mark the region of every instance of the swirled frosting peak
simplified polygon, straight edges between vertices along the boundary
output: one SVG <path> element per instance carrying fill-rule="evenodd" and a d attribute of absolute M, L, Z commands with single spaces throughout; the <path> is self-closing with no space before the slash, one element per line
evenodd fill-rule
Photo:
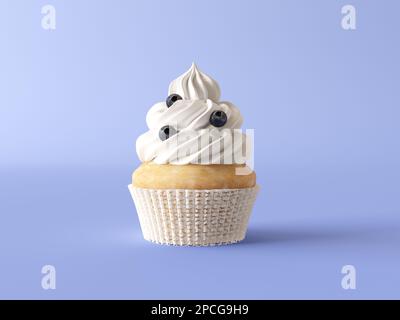
<path fill-rule="evenodd" d="M 218 102 L 220 98 L 220 89 L 218 83 L 213 79 L 199 70 L 195 63 L 193 63 L 190 69 L 185 73 L 173 81 L 171 83 L 169 87 L 169 94 L 175 93 L 180 95 L 183 99 L 190 100 L 205 100 L 209 99 L 215 102 Z"/>
<path fill-rule="evenodd" d="M 241 164 L 246 162 L 248 153 L 252 146 L 246 142 L 246 136 L 240 129 L 243 121 L 240 111 L 231 102 L 220 101 L 220 90 L 216 81 L 203 73 L 193 64 L 187 72 L 172 82 L 169 87 L 169 95 L 165 101 L 157 103 L 150 108 L 146 118 L 147 125 L 149 130 L 138 138 L 136 144 L 136 149 L 141 162 L 153 162 L 157 164 L 173 164 L 177 165 L 194 164 Z M 175 101 L 170 100 L 171 95 L 175 97 Z M 245 155 L 242 150 L 246 150 Z"/>

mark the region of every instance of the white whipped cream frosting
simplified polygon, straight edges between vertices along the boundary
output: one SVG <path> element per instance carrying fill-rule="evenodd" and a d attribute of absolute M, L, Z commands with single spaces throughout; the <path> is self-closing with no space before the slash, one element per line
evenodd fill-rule
<path fill-rule="evenodd" d="M 194 63 L 193 63 L 190 69 L 185 73 L 172 82 L 169 87 L 169 95 L 174 93 L 178 94 L 186 100 L 205 100 L 209 99 L 213 101 L 218 102 L 220 98 L 220 89 L 218 83 L 213 79 L 207 75 L 201 72 Z"/>
<path fill-rule="evenodd" d="M 250 147 L 245 135 L 240 130 L 243 120 L 239 110 L 230 102 L 219 101 L 220 97 L 220 89 L 218 83 L 213 79 L 199 70 L 193 63 L 190 69 L 171 83 L 169 87 L 169 94 L 179 94 L 182 98 L 168 108 L 165 102 L 156 103 L 148 112 L 146 119 L 149 130 L 137 139 L 136 148 L 139 158 L 143 162 L 152 161 L 157 164 L 173 164 L 177 165 L 194 164 L 241 164 L 246 162 L 246 155 L 250 151 L 245 149 Z M 228 119 L 225 125 L 219 128 L 210 125 L 210 116 L 215 111 L 222 111 L 226 113 Z M 178 132 L 162 142 L 159 136 L 160 129 L 167 125 L 172 127 Z"/>

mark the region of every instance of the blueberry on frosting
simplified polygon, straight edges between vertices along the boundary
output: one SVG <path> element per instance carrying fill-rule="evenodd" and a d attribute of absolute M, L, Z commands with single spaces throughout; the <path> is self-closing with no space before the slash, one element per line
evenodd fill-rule
<path fill-rule="evenodd" d="M 210 124 L 214 126 L 215 127 L 220 127 L 224 126 L 227 122 L 227 116 L 225 112 L 221 111 L 215 111 L 211 114 L 210 119 Z"/>
<path fill-rule="evenodd" d="M 176 130 L 171 126 L 167 125 L 161 128 L 159 132 L 159 137 L 162 141 L 166 140 L 171 136 L 175 134 L 176 134 Z"/>
<path fill-rule="evenodd" d="M 176 101 L 181 100 L 182 100 L 182 97 L 180 95 L 176 94 L 172 94 L 167 97 L 166 102 L 168 108 L 172 106 Z"/>

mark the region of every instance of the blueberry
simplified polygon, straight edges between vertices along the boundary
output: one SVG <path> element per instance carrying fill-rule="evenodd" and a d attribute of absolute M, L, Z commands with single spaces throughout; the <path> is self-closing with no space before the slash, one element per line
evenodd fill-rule
<path fill-rule="evenodd" d="M 182 97 L 180 95 L 176 94 L 172 94 L 167 97 L 166 102 L 168 108 L 172 106 L 176 101 L 181 100 L 182 100 Z"/>
<path fill-rule="evenodd" d="M 227 116 L 225 112 L 221 111 L 215 111 L 211 114 L 210 119 L 210 124 L 216 127 L 221 127 L 225 125 L 227 121 Z"/>
<path fill-rule="evenodd" d="M 162 141 L 166 140 L 171 136 L 175 134 L 176 134 L 176 130 L 172 126 L 166 125 L 161 128 L 159 132 L 159 137 Z"/>

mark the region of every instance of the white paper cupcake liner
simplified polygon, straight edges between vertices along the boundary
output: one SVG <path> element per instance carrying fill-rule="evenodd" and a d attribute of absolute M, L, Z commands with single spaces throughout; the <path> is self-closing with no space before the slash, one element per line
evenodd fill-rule
<path fill-rule="evenodd" d="M 130 185 L 128 186 L 136 206 L 143 235 L 146 240 L 162 244 L 186 246 L 201 246 L 227 244 L 242 241 L 245 236 L 248 222 L 258 189 L 258 185 L 252 188 L 236 189 L 195 190 L 185 189 L 176 189 L 170 190 L 137 188 Z"/>

